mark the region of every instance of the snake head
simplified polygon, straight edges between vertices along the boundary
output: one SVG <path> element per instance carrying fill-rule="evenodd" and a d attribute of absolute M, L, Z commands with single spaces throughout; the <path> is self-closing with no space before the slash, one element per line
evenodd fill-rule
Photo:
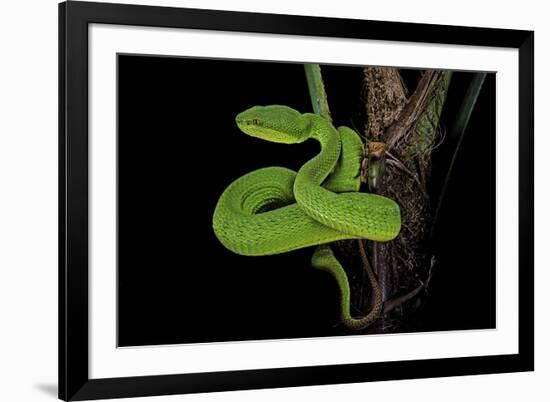
<path fill-rule="evenodd" d="M 281 105 L 271 105 L 267 106 L 255 106 L 244 111 L 237 115 L 236 120 L 237 126 L 245 133 L 251 136 L 272 142 L 290 144 L 304 142 L 307 138 L 307 122 L 299 112 L 289 107 Z"/>

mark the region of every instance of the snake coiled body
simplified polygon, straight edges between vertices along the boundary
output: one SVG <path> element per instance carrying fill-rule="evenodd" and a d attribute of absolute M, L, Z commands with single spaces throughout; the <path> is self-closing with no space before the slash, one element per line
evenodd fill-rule
<path fill-rule="evenodd" d="M 363 149 L 361 139 L 354 131 L 346 127 L 335 129 L 329 121 L 315 114 L 302 114 L 286 106 L 272 105 L 268 106 L 255 106 L 239 114 L 236 119 L 238 127 L 248 135 L 270 141 L 289 144 L 302 142 L 310 138 L 318 141 L 321 147 L 320 153 L 304 164 L 297 172 L 281 167 L 268 167 L 254 171 L 239 178 L 229 185 L 218 200 L 213 217 L 213 228 L 217 237 L 226 248 L 238 254 L 249 256 L 270 255 L 287 252 L 310 246 L 318 246 L 312 258 L 312 266 L 330 272 L 335 278 L 341 291 L 341 314 L 343 322 L 350 328 L 357 329 L 366 327 L 377 317 L 381 309 L 381 302 L 376 301 L 370 314 L 362 319 L 352 319 L 349 310 L 349 285 L 345 272 L 332 253 L 328 244 L 334 241 L 353 238 L 387 241 L 397 237 L 401 224 L 399 207 L 393 200 L 377 195 L 358 192 L 360 184 L 359 172 Z M 368 267 L 367 272 L 374 291 L 375 300 L 378 287 L 374 273 Z"/>

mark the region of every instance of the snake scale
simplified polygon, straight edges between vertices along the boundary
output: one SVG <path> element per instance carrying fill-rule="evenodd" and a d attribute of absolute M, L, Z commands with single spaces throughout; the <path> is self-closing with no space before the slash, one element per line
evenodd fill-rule
<path fill-rule="evenodd" d="M 229 185 L 218 200 L 213 216 L 213 228 L 216 236 L 227 249 L 244 256 L 259 256 L 283 253 L 311 246 L 317 246 L 312 257 L 312 266 L 332 273 L 340 290 L 341 320 L 349 329 L 363 329 L 376 320 L 382 309 L 380 289 L 375 276 L 368 264 L 365 264 L 369 281 L 373 289 L 373 305 L 370 313 L 361 318 L 352 318 L 350 311 L 350 287 L 345 271 L 332 252 L 329 242 L 346 239 L 366 239 L 378 241 L 389 241 L 397 236 L 401 228 L 400 208 L 393 200 L 374 194 L 360 193 L 360 166 L 363 153 L 363 145 L 359 136 L 351 129 L 343 126 L 336 129 L 329 121 L 318 115 L 308 113 L 302 114 L 292 108 L 281 105 L 255 106 L 237 115 L 236 122 L 241 131 L 250 136 L 273 142 L 289 144 L 300 143 L 308 139 L 316 139 L 320 145 L 320 152 L 301 167 L 298 172 L 282 167 L 268 167 L 253 171 L 239 178 Z"/>

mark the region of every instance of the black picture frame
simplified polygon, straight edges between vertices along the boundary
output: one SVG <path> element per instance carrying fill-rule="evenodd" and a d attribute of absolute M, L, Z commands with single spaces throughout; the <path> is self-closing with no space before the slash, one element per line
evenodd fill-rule
<path fill-rule="evenodd" d="M 59 4 L 59 398 L 66 400 L 82 400 L 281 387 L 498 373 L 528 371 L 534 370 L 534 75 L 534 32 L 528 31 L 327 18 L 130 5 L 70 1 Z M 89 378 L 88 306 L 88 25 L 92 23 L 179 28 L 381 40 L 516 48 L 519 52 L 519 261 L 519 342 L 517 354 L 419 360 L 217 372 L 96 379 Z"/>

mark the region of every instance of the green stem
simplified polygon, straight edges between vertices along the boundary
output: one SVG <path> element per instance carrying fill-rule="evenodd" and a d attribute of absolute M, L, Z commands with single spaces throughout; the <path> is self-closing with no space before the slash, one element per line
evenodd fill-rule
<path fill-rule="evenodd" d="M 459 135 L 461 139 L 464 134 L 471 116 L 474 107 L 476 103 L 487 73 L 475 73 L 465 95 L 465 97 L 453 126 L 449 134 L 450 138 L 456 139 Z"/>
<path fill-rule="evenodd" d="M 330 121 L 332 121 L 328 104 L 327 96 L 322 78 L 321 69 L 318 64 L 304 64 L 305 72 L 314 113 L 320 115 Z"/>
<path fill-rule="evenodd" d="M 467 127 L 473 110 L 487 74 L 485 73 L 476 73 L 472 79 L 467 90 L 466 94 L 449 135 L 449 139 L 457 139 L 457 141 L 451 161 L 440 193 L 432 224 L 431 233 L 430 237 L 434 237 L 435 228 L 446 191 L 450 180 L 451 174 L 459 152 L 464 136 Z"/>

